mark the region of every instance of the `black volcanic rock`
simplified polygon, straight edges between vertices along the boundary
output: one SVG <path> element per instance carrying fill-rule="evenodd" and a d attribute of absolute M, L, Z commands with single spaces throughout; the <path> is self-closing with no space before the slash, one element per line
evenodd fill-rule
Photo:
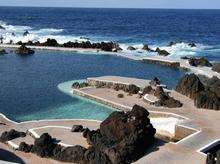
<path fill-rule="evenodd" d="M 149 48 L 150 47 L 146 44 L 144 44 L 142 50 L 153 52 L 153 50 Z"/>
<path fill-rule="evenodd" d="M 143 91 L 143 95 L 152 93 L 153 89 L 151 86 L 148 86 L 144 88 Z"/>
<path fill-rule="evenodd" d="M 26 36 L 30 34 L 29 31 L 25 31 L 23 34 L 23 36 Z"/>
<path fill-rule="evenodd" d="M 137 94 L 140 90 L 141 89 L 137 86 L 133 84 L 131 84 L 127 86 L 124 88 L 124 91 L 129 93 L 132 94 Z"/>
<path fill-rule="evenodd" d="M 63 148 L 62 149 L 60 152 L 54 153 L 57 154 L 53 157 L 56 159 L 63 162 L 70 162 L 79 163 L 83 163 L 84 159 L 84 155 L 87 149 L 81 146 L 77 145 L 75 146 Z"/>
<path fill-rule="evenodd" d="M 137 49 L 132 46 L 130 46 L 126 49 L 132 51 Z"/>
<path fill-rule="evenodd" d="M 161 50 L 158 46 L 156 50 L 155 52 L 156 52 L 161 56 L 167 56 L 171 54 L 165 50 Z"/>
<path fill-rule="evenodd" d="M 200 80 L 199 77 L 194 74 L 188 74 L 184 76 L 179 82 L 176 87 L 176 91 L 192 99 L 196 98 L 198 93 L 202 91 L 204 91 L 205 88 L 203 84 Z"/>
<path fill-rule="evenodd" d="M 29 145 L 24 142 L 21 142 L 18 149 L 20 151 L 27 153 L 31 152 L 31 148 L 32 150 L 33 145 Z"/>
<path fill-rule="evenodd" d="M 188 60 L 190 65 L 193 66 L 197 67 L 198 66 L 204 66 L 211 67 L 212 65 L 206 58 L 202 57 L 200 58 L 191 58 Z"/>
<path fill-rule="evenodd" d="M 158 79 L 160 78 L 155 77 L 150 81 L 150 85 L 155 86 L 162 84 L 160 83 L 162 82 Z"/>
<path fill-rule="evenodd" d="M 83 132 L 84 130 L 83 126 L 81 125 L 73 125 L 72 130 L 71 128 L 71 132 Z"/>
<path fill-rule="evenodd" d="M 154 95 L 159 99 L 155 104 L 157 106 L 162 106 L 170 108 L 177 108 L 182 107 L 182 103 L 181 102 L 177 100 L 172 97 L 171 97 L 166 93 L 164 91 L 162 87 L 158 86 L 155 91 Z"/>
<path fill-rule="evenodd" d="M 4 27 L 0 25 L 0 30 L 5 30 L 5 28 Z"/>
<path fill-rule="evenodd" d="M 220 73 L 220 63 L 217 63 L 213 64 L 212 70 L 216 72 Z"/>
<path fill-rule="evenodd" d="M 45 133 L 41 135 L 40 138 L 35 139 L 35 141 L 33 147 L 31 151 L 32 152 L 36 154 L 41 157 L 53 157 L 53 150 L 55 149 L 56 145 L 53 138 L 47 133 Z"/>
<path fill-rule="evenodd" d="M 13 129 L 9 130 L 11 131 L 6 131 L 2 133 L 0 138 L 0 142 L 4 142 L 3 143 L 20 137 L 25 137 L 26 135 L 26 133 L 17 131 Z"/>
<path fill-rule="evenodd" d="M 192 47 L 196 47 L 196 44 L 192 42 L 193 43 L 189 43 L 188 46 Z"/>
<path fill-rule="evenodd" d="M 59 46 L 58 42 L 54 39 L 52 39 L 48 38 L 46 42 L 40 44 L 43 46 L 55 47 Z"/>
<path fill-rule="evenodd" d="M 29 55 L 31 55 L 35 53 L 35 51 L 30 49 L 31 48 L 27 48 L 23 43 L 15 52 L 16 54 L 24 56 Z"/>
<path fill-rule="evenodd" d="M 150 122 L 149 116 L 149 112 L 145 108 L 135 105 L 131 111 L 126 113 L 124 112 L 114 112 L 106 119 L 102 122 L 99 129 L 90 131 L 89 129 L 85 129 L 82 136 L 86 137 L 88 144 L 90 145 L 88 149 L 81 146 L 64 147 L 59 145 L 55 143 L 51 136 L 46 133 L 40 136 L 40 138 L 36 139 L 33 146 L 28 145 L 23 143 L 20 146 L 20 150 L 27 152 L 29 152 L 30 148 L 31 147 L 31 151 L 41 157 L 48 157 L 64 162 L 78 163 L 87 164 L 95 164 L 99 163 L 106 164 L 116 164 L 123 163 L 127 164 L 132 162 L 138 159 L 143 156 L 148 148 L 153 142 L 156 131 Z"/>
<path fill-rule="evenodd" d="M 181 79 L 176 88 L 176 91 L 180 93 L 189 97 L 194 100 L 195 107 L 209 109 L 220 110 L 220 91 L 219 93 L 220 87 L 220 79 L 216 78 L 218 77 L 214 77 L 212 78 L 207 80 L 205 84 L 200 81 L 199 77 L 198 77 L 194 74 L 189 74 L 191 75 L 186 75 Z"/>

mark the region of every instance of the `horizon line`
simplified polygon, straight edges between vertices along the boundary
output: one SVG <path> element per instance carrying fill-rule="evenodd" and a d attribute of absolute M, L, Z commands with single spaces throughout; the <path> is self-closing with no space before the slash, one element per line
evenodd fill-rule
<path fill-rule="evenodd" d="M 10 6 L 4 5 L 0 5 L 0 7 L 17 7 L 32 8 L 77 8 L 81 9 L 79 8 L 86 9 L 157 9 L 172 10 L 220 10 L 220 8 L 152 8 L 154 7 L 150 8 L 146 8 L 136 7 L 132 8 L 128 7 L 80 7 L 74 6 L 76 7 L 61 6 L 63 7 L 57 6 L 24 6 L 20 5 L 16 6 L 12 5 Z"/>

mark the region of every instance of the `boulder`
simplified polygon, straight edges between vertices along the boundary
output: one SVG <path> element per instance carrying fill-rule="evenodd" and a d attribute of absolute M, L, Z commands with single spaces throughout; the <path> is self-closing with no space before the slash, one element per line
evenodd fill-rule
<path fill-rule="evenodd" d="M 167 56 L 171 54 L 165 50 L 161 50 L 158 46 L 157 49 L 154 51 L 156 52 L 161 56 Z"/>
<path fill-rule="evenodd" d="M 24 56 L 29 55 L 31 55 L 35 53 L 35 51 L 30 49 L 31 48 L 27 48 L 23 43 L 15 52 L 16 54 Z"/>
<path fill-rule="evenodd" d="M 216 72 L 220 73 L 220 63 L 217 63 L 213 64 L 212 70 Z"/>
<path fill-rule="evenodd" d="M 75 146 L 63 148 L 59 153 L 58 151 L 54 157 L 56 159 L 63 162 L 68 162 L 81 163 L 85 163 L 83 162 L 84 160 L 84 155 L 87 149 L 81 146 L 77 145 Z"/>
<path fill-rule="evenodd" d="M 24 142 L 21 142 L 18 149 L 20 151 L 27 153 L 31 152 L 31 148 L 32 150 L 33 145 L 29 145 Z"/>
<path fill-rule="evenodd" d="M 202 91 L 204 91 L 205 88 L 203 84 L 198 77 L 194 74 L 187 74 L 182 78 L 181 78 L 176 87 L 176 91 L 192 99 L 196 98 L 198 93 Z"/>
<path fill-rule="evenodd" d="M 56 146 L 57 146 L 54 141 L 54 139 L 47 133 L 45 133 L 41 135 L 40 138 L 35 139 L 35 141 L 33 147 L 31 151 L 32 152 L 36 154 L 41 157 L 53 157 L 53 152 Z"/>
<path fill-rule="evenodd" d="M 84 130 L 83 126 L 81 125 L 73 125 L 72 130 L 71 128 L 71 132 L 83 132 Z"/>
<path fill-rule="evenodd" d="M 211 67 L 212 65 L 206 58 L 202 57 L 200 58 L 191 58 L 188 60 L 190 65 L 193 66 L 197 67 L 198 66 L 204 66 Z"/>
<path fill-rule="evenodd" d="M 87 128 L 85 129 L 84 129 L 83 133 L 83 137 L 86 138 L 87 138 L 87 136 L 90 132 L 91 131 Z"/>
<path fill-rule="evenodd" d="M 162 84 L 161 83 L 159 79 L 160 78 L 155 77 L 150 81 L 150 85 L 155 86 Z"/>
<path fill-rule="evenodd" d="M 9 130 L 11 131 L 6 131 L 2 133 L 0 138 L 0 142 L 4 142 L 3 143 L 20 137 L 25 137 L 26 135 L 26 133 L 17 131 L 13 129 Z"/>
<path fill-rule="evenodd" d="M 79 82 L 74 82 L 72 85 L 73 90 L 74 89 L 76 89 L 80 88 L 80 86 Z"/>
<path fill-rule="evenodd" d="M 7 54 L 6 50 L 4 49 L 0 49 L 0 55 L 4 55 Z"/>
<path fill-rule="evenodd" d="M 132 46 L 130 46 L 126 49 L 132 51 L 136 50 L 137 49 Z"/>

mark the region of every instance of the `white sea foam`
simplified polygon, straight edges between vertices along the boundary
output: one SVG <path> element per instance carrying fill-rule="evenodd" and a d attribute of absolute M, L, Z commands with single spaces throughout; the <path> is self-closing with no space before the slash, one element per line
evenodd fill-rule
<path fill-rule="evenodd" d="M 0 21 L 0 25 L 5 28 L 5 30 L 1 29 L 0 30 L 0 34 L 4 39 L 3 38 L 3 43 L 9 43 L 12 41 L 13 43 L 17 43 L 19 41 L 26 42 L 30 41 L 34 41 L 45 42 L 48 38 L 55 39 L 59 42 L 58 43 L 62 44 L 69 41 L 78 41 L 76 42 L 88 41 L 88 39 L 87 38 L 83 38 L 79 36 L 69 35 L 65 35 L 61 33 L 65 30 L 63 29 L 47 28 L 37 29 L 27 26 L 12 25 L 8 25 L 6 22 Z M 170 53 L 169 57 L 177 59 L 183 56 L 196 56 L 204 53 L 205 52 L 210 53 L 214 53 L 219 52 L 220 54 L 220 48 L 218 47 L 207 46 L 200 44 L 198 44 L 198 42 L 196 47 L 192 47 L 187 44 L 189 43 L 187 43 L 181 42 L 183 43 L 178 43 L 172 46 L 159 46 L 162 49 L 166 50 Z M 122 53 L 126 56 L 133 56 L 141 58 L 148 56 L 153 56 L 158 54 L 156 53 L 149 52 L 142 50 L 143 46 L 143 44 L 137 43 L 139 44 L 126 43 L 128 44 L 123 43 L 119 46 L 123 49 Z M 158 45 L 150 45 L 148 46 L 155 51 L 158 46 Z M 136 48 L 136 50 L 132 51 L 126 49 L 130 46 L 130 45 Z M 89 41 L 93 42 L 106 41 L 108 40 L 95 40 L 95 38 Z M 24 36 L 23 35 L 25 31 L 29 31 L 30 35 Z"/>

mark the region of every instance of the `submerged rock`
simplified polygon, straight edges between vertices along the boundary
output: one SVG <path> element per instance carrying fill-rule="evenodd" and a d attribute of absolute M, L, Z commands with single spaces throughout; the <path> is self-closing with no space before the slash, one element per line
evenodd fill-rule
<path fill-rule="evenodd" d="M 200 66 L 204 66 L 211 67 L 212 65 L 206 58 L 202 57 L 200 58 L 190 58 L 189 60 L 189 64 L 192 66 L 196 66 L 194 67 Z"/>
<path fill-rule="evenodd" d="M 4 142 L 3 143 L 20 137 L 25 137 L 26 135 L 26 133 L 17 131 L 13 129 L 9 130 L 11 131 L 6 131 L 2 133 L 0 138 L 0 142 Z"/>
<path fill-rule="evenodd" d="M 220 73 L 220 63 L 217 63 L 213 64 L 212 70 L 216 72 Z"/>
<path fill-rule="evenodd" d="M 0 49 L 0 55 L 4 55 L 7 54 L 6 50 L 4 49 Z"/>
<path fill-rule="evenodd" d="M 35 51 L 30 49 L 31 48 L 28 48 L 23 44 L 14 52 L 19 55 L 25 55 L 23 56 L 30 55 L 31 55 L 35 53 Z"/>
<path fill-rule="evenodd" d="M 136 50 L 137 49 L 132 46 L 130 46 L 126 49 L 132 51 Z"/>
<path fill-rule="evenodd" d="M 158 46 L 156 50 L 155 52 L 156 52 L 161 56 L 167 56 L 171 54 L 165 50 L 161 50 Z"/>

